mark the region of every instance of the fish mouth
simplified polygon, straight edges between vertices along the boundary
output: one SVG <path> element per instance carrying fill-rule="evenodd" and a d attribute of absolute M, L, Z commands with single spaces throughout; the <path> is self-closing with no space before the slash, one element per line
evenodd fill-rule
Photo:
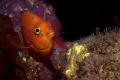
<path fill-rule="evenodd" d="M 35 46 L 37 45 L 32 45 L 38 50 L 42 50 L 47 48 L 50 47 L 50 46 L 53 42 L 54 35 L 54 31 L 53 30 L 49 30 L 46 35 L 48 41 L 45 41 L 45 43 L 36 43 L 39 45 Z M 37 39 L 36 42 L 38 42 Z M 49 40 L 50 40 L 50 41 L 49 42 Z M 42 46 L 41 47 L 41 45 L 42 45 Z"/>

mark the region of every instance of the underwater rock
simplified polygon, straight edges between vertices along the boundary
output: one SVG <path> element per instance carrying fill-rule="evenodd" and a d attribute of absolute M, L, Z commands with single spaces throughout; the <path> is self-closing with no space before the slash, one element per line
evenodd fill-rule
<path fill-rule="evenodd" d="M 10 17 L 2 14 L 0 14 L 0 34 L 6 34 L 4 35 L 14 32 L 13 27 L 13 25 L 11 19 L 9 18 Z"/>
<path fill-rule="evenodd" d="M 7 59 L 2 51 L 0 49 L 0 66 L 1 64 L 0 69 L 0 78 L 5 74 L 8 68 L 5 62 L 6 62 Z"/>
<path fill-rule="evenodd" d="M 68 80 L 71 79 L 88 80 L 98 80 L 102 79 L 109 80 L 115 80 L 113 79 L 119 80 L 120 78 L 120 51 L 120 38 L 119 40 L 120 32 L 120 28 L 116 28 L 112 30 L 106 30 L 106 32 L 104 34 L 98 31 L 99 32 L 95 35 L 93 35 L 93 34 L 87 37 L 80 40 L 76 41 L 71 44 L 73 44 L 72 48 L 69 49 L 67 53 L 67 58 L 68 60 L 66 68 L 66 73 L 65 73 Z"/>
<path fill-rule="evenodd" d="M 13 25 L 11 19 L 9 18 L 10 17 L 2 14 L 0 14 L 0 21 L 2 22 L 0 23 L 0 42 L 1 44 L 0 44 L 0 48 L 5 51 L 9 51 L 10 52 L 10 51 L 14 51 L 15 47 L 11 45 L 7 39 L 7 37 L 9 34 L 10 38 L 11 38 L 16 41 L 17 43 L 20 43 L 19 36 L 18 36 L 18 33 L 15 33 L 13 29 Z M 14 47 L 12 50 L 11 48 Z M 16 49 L 18 49 L 16 48 Z M 12 47 L 11 46 L 12 46 Z M 17 51 L 17 50 L 16 51 Z"/>
<path fill-rule="evenodd" d="M 15 42 L 19 44 L 20 43 L 20 39 L 18 33 L 14 32 L 13 27 L 13 25 L 11 19 L 10 20 L 9 16 L 6 16 L 2 14 L 0 14 L 0 22 L 1 20 L 0 27 L 0 66 L 1 64 L 0 69 L 0 80 L 17 80 L 16 73 L 14 69 L 19 68 L 16 62 L 16 59 L 19 57 L 17 53 L 18 53 L 18 49 L 12 45 L 11 44 L 7 39 L 7 38 L 9 34 L 9 37 L 15 41 Z"/>

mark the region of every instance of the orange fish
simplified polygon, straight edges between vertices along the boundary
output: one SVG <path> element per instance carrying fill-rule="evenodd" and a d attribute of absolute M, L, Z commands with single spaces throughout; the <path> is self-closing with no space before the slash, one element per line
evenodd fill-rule
<path fill-rule="evenodd" d="M 48 69 L 54 73 L 56 73 L 56 70 L 50 59 L 51 56 L 53 52 L 54 43 L 53 39 L 54 41 L 54 32 L 52 28 L 50 23 L 37 16 L 34 14 L 27 12 L 23 12 L 22 15 L 22 23 L 21 27 L 23 40 L 24 41 L 25 47 L 22 47 L 16 44 L 11 40 L 8 37 L 8 39 L 11 43 L 12 44 L 17 47 L 20 48 L 27 50 L 29 53 L 33 58 L 35 60 L 39 62 L 42 62 Z"/>
<path fill-rule="evenodd" d="M 60 22 L 57 18 L 55 18 L 49 22 L 42 19 L 41 17 L 43 17 L 43 12 L 40 11 L 42 10 L 36 10 L 31 13 L 27 12 L 23 12 L 22 15 L 22 22 L 21 27 L 23 40 L 25 45 L 25 47 L 22 47 L 18 45 L 13 42 L 11 41 L 13 40 L 9 40 L 12 44 L 19 48 L 21 48 L 27 50 L 29 53 L 33 58 L 35 60 L 39 62 L 42 62 L 48 69 L 54 73 L 56 73 L 56 70 L 50 59 L 51 56 L 53 52 L 53 49 L 65 49 L 67 48 L 64 41 L 58 36 L 60 36 L 60 32 L 57 30 L 60 30 L 61 27 Z M 52 28 L 51 26 L 52 24 Z M 59 28 L 56 28 L 57 27 Z"/>
<path fill-rule="evenodd" d="M 54 46 L 53 44 L 54 40 L 53 42 L 54 38 L 54 32 L 52 28 L 50 23 L 46 21 L 45 21 L 41 18 L 37 16 L 34 14 L 26 12 L 23 12 L 22 15 L 22 25 L 21 27 L 22 31 L 22 35 L 24 43 L 27 48 L 27 50 L 29 53 L 33 58 L 35 60 L 39 62 L 42 62 L 48 69 L 54 73 L 56 72 L 55 68 L 52 63 L 50 59 L 51 56 L 53 51 L 53 46 Z"/>

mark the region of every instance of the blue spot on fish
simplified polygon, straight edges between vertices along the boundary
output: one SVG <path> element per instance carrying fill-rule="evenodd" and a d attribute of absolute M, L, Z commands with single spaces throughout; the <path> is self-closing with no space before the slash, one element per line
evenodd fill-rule
<path fill-rule="evenodd" d="M 41 35 L 40 34 L 40 36 L 41 36 Z"/>
<path fill-rule="evenodd" d="M 37 35 L 36 34 L 36 36 L 37 36 Z"/>
<path fill-rule="evenodd" d="M 42 24 L 42 26 L 43 26 L 43 25 Z"/>
<path fill-rule="evenodd" d="M 28 43 L 30 43 L 29 40 Z"/>
<path fill-rule="evenodd" d="M 35 21 L 35 18 L 34 19 Z"/>
<path fill-rule="evenodd" d="M 34 27 L 34 26 L 33 25 L 33 27 Z"/>
<path fill-rule="evenodd" d="M 32 17 L 31 18 L 32 20 Z"/>
<path fill-rule="evenodd" d="M 49 29 L 48 27 L 47 29 Z"/>
<path fill-rule="evenodd" d="M 25 34 L 25 31 L 24 32 Z"/>
<path fill-rule="evenodd" d="M 30 37 L 31 39 L 31 36 Z"/>
<path fill-rule="evenodd" d="M 42 32 L 43 34 L 43 31 Z"/>
<path fill-rule="evenodd" d="M 31 26 L 28 27 L 31 28 Z"/>

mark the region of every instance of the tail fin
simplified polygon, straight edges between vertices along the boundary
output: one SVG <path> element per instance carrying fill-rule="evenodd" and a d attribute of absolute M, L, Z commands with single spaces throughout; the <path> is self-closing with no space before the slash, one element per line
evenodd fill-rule
<path fill-rule="evenodd" d="M 51 60 L 50 59 L 50 58 L 46 60 L 42 63 L 47 67 L 48 71 L 49 70 L 55 74 L 56 74 L 56 70 Z"/>

